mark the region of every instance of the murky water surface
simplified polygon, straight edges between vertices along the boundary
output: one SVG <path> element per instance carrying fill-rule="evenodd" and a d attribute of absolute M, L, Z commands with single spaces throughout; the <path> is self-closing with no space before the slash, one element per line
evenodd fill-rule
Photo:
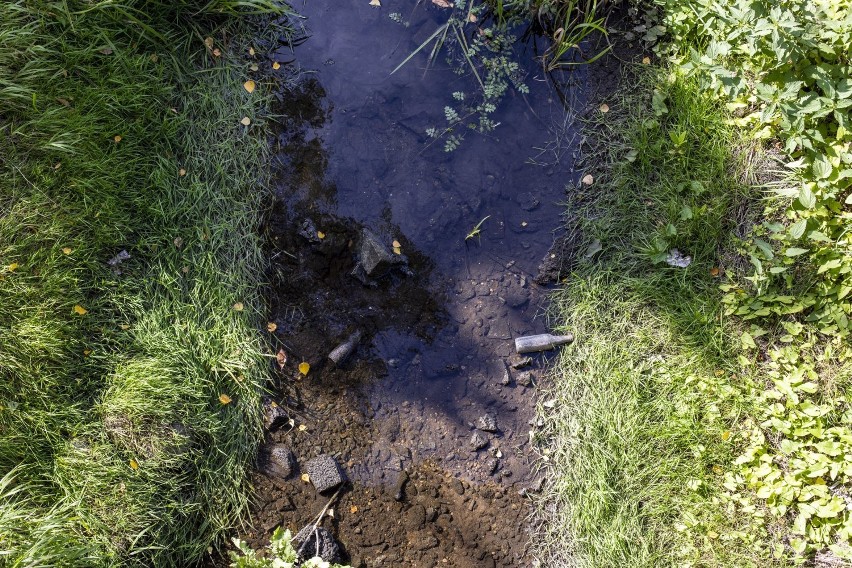
<path fill-rule="evenodd" d="M 559 228 L 566 186 L 576 180 L 572 164 L 579 140 L 567 112 L 530 52 L 520 54 L 530 94 L 509 93 L 494 117 L 503 124 L 486 137 L 472 132 L 455 152 L 445 153 L 442 142 L 431 143 L 425 129 L 444 124 L 443 110 L 455 91 L 474 92 L 474 78 L 455 74 L 442 57 L 427 71 L 427 49 L 394 74 L 390 72 L 445 20 L 449 13 L 430 3 L 384 1 L 380 9 L 360 0 L 353 2 L 311 2 L 299 7 L 308 38 L 293 51 L 283 47 L 273 56 L 302 70 L 293 87 L 281 93 L 282 132 L 277 141 L 276 174 L 279 202 L 270 222 L 276 268 L 281 276 L 274 293 L 273 312 L 281 341 L 293 355 L 309 361 L 316 370 L 297 387 L 314 438 L 309 441 L 281 437 L 300 452 L 337 454 L 357 487 L 392 487 L 401 471 L 436 463 L 439 473 L 464 480 L 468 487 L 489 487 L 489 497 L 513 494 L 533 484 L 529 438 L 541 361 L 516 369 L 513 337 L 546 331 L 541 309 L 546 290 L 534 281 Z M 390 250 L 395 240 L 407 262 L 376 278 L 353 277 L 366 229 Z M 325 356 L 356 329 L 365 333 L 355 354 L 338 369 L 326 363 Z M 518 565 L 522 550 L 495 556 L 497 565 Z M 486 414 L 496 419 L 497 432 L 475 427 Z M 390 19 L 389 12 L 399 12 L 407 26 Z M 485 218 L 478 237 L 465 238 Z M 485 526 L 471 529 L 475 541 L 477 531 L 498 534 Z M 522 527 L 506 527 L 510 535 L 522 534 Z M 513 518 L 526 515 L 513 504 Z"/>

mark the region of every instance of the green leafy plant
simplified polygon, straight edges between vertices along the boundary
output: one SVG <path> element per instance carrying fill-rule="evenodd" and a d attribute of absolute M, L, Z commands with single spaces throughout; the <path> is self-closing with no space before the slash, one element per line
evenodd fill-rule
<path fill-rule="evenodd" d="M 337 564 L 333 564 L 316 557 L 301 562 L 292 541 L 292 536 L 289 530 L 283 530 L 278 526 L 273 533 L 265 555 L 261 557 L 244 541 L 234 537 L 233 541 L 239 552 L 228 552 L 233 562 L 229 565 L 233 568 L 350 568 L 350 567 Z"/>

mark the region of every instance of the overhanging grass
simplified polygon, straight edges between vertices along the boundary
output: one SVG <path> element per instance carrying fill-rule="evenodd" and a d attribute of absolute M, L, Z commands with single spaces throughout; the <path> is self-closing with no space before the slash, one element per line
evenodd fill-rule
<path fill-rule="evenodd" d="M 574 331 L 578 342 L 562 352 L 553 370 L 553 387 L 539 407 L 544 463 L 552 481 L 538 500 L 546 528 L 537 547 L 539 556 L 547 566 L 617 567 L 679 566 L 697 561 L 689 550 L 693 537 L 681 534 L 677 527 L 712 508 L 724 468 L 737 453 L 729 431 L 751 404 L 742 394 L 752 379 L 741 367 L 729 323 L 722 317 L 717 272 L 732 259 L 738 220 L 756 197 L 736 181 L 749 166 L 737 150 L 743 143 L 725 122 L 725 112 L 691 80 L 648 69 L 633 70 L 632 87 L 619 101 L 607 101 L 613 112 L 601 114 L 593 126 L 601 140 L 600 153 L 592 158 L 596 182 L 569 211 L 582 228 L 590 254 L 553 299 L 552 321 L 557 329 Z M 699 538 L 710 544 L 697 566 L 771 565 L 762 554 L 736 545 L 714 545 L 719 532 L 708 531 Z M 693 258 L 688 268 L 674 268 L 662 262 L 673 247 Z M 740 529 L 740 518 L 717 519 L 725 512 L 713 510 L 716 531 Z"/>
<path fill-rule="evenodd" d="M 0 445 L 0 562 L 9 565 L 184 565 L 198 559 L 220 533 L 237 522 L 246 505 L 245 468 L 260 438 L 259 391 L 266 369 L 254 325 L 262 308 L 258 290 L 264 264 L 258 232 L 267 147 L 261 133 L 265 96 L 242 89 L 250 65 L 236 58 L 247 53 L 246 24 L 239 18 L 211 17 L 209 11 L 226 11 L 237 3 L 147 2 L 54 3 L 18 0 L 0 10 L 0 137 L 4 150 L 0 183 Z M 132 256 L 113 269 L 107 262 L 124 249 Z M 255 3 L 257 10 L 274 8 L 273 3 Z M 209 35 L 219 56 L 203 43 Z M 239 123 L 244 115 L 254 121 L 248 128 Z M 233 402 L 222 405 L 219 394 L 227 394 Z"/>

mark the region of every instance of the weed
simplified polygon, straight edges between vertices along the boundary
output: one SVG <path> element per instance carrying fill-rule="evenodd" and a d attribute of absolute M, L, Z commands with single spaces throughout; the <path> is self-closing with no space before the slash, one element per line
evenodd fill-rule
<path fill-rule="evenodd" d="M 478 238 L 481 233 L 481 228 L 483 224 L 490 216 L 490 214 L 479 221 L 470 232 L 466 235 L 465 239 L 466 241 L 473 238 Z"/>

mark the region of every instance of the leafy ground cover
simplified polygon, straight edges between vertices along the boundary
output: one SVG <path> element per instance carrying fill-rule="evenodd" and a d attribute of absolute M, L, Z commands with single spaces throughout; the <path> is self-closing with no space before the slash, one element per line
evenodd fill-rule
<path fill-rule="evenodd" d="M 852 15 L 846 2 L 714 2 L 661 0 L 662 19 L 636 30 L 671 35 L 656 47 L 659 68 L 640 67 L 638 89 L 597 117 L 594 127 L 603 140 L 586 201 L 571 206 L 587 240 L 587 255 L 555 301 L 554 323 L 578 333 L 578 344 L 560 355 L 552 392 L 541 407 L 543 457 L 556 481 L 540 502 L 550 528 L 541 547 L 543 557 L 569 566 L 762 566 L 803 564 L 847 565 L 850 560 L 850 476 L 852 464 L 849 394 L 852 376 L 848 338 L 849 185 L 848 72 Z M 687 268 L 669 267 L 673 248 L 692 258 Z"/>
<path fill-rule="evenodd" d="M 223 531 L 236 523 L 246 507 L 245 469 L 261 436 L 259 397 L 266 370 L 255 325 L 262 307 L 258 292 L 263 263 L 258 233 L 266 143 L 262 136 L 266 101 L 260 86 L 248 81 L 252 62 L 242 13 L 284 10 L 277 2 L 61 2 L 17 0 L 0 9 L 0 136 L 4 150 L 0 172 L 0 498 L 0 564 L 12 566 L 186 565 L 198 559 Z"/>

